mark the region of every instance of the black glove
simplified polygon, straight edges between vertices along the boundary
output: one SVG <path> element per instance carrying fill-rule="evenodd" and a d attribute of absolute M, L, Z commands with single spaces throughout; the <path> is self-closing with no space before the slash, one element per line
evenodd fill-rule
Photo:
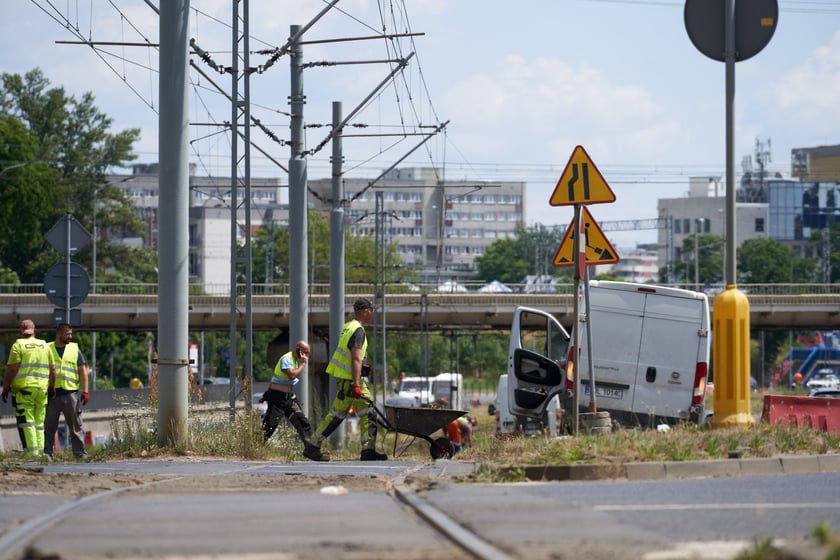
<path fill-rule="evenodd" d="M 7 388 L 3 388 L 2 391 L 2 402 L 5 403 L 8 401 L 9 389 Z"/>
<path fill-rule="evenodd" d="M 48 401 L 49 403 L 56 395 L 56 390 L 53 388 L 49 389 L 48 389 L 47 393 Z"/>

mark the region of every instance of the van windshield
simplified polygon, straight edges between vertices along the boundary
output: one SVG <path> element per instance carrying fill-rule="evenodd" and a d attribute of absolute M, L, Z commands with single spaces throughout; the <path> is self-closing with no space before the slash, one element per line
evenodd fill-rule
<path fill-rule="evenodd" d="M 401 385 L 400 391 L 406 391 L 421 392 L 428 389 L 429 385 L 428 381 L 420 380 L 404 380 Z"/>

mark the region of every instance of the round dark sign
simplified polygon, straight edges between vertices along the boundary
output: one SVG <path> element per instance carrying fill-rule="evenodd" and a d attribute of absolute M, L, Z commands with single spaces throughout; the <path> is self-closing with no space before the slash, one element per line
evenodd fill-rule
<path fill-rule="evenodd" d="M 68 302 L 68 272 L 69 274 L 69 307 L 75 307 L 81 304 L 86 298 L 89 292 L 90 284 L 88 273 L 78 264 L 71 262 L 68 268 L 67 263 L 58 263 L 50 268 L 45 276 L 44 283 L 45 293 L 49 301 L 59 307 L 65 307 Z"/>
<path fill-rule="evenodd" d="M 735 8 L 735 61 L 747 60 L 758 53 L 768 44 L 776 29 L 778 18 L 778 0 L 733 0 Z M 725 61 L 725 8 L 726 0 L 686 0 L 684 11 L 684 20 L 689 37 L 696 48 L 705 55 L 717 61 Z"/>

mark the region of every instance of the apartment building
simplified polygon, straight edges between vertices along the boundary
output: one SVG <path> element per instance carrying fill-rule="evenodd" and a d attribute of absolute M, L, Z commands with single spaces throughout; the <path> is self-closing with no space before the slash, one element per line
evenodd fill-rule
<path fill-rule="evenodd" d="M 515 235 L 517 227 L 525 223 L 525 182 L 442 181 L 434 168 L 393 169 L 374 184 L 372 178 L 345 178 L 342 182 L 346 229 L 353 235 L 375 237 L 379 226 L 381 238 L 387 243 L 396 242 L 401 259 L 425 278 L 459 279 L 475 273 L 475 261 L 495 240 Z M 190 167 L 190 277 L 206 287 L 230 282 L 230 220 L 231 180 L 225 177 L 198 177 L 195 166 Z M 135 165 L 130 175 L 110 175 L 109 182 L 124 189 L 147 226 L 145 244 L 155 250 L 158 246 L 158 165 Z M 251 215 L 252 233 L 260 227 L 288 227 L 288 209 L 287 196 L 281 201 L 281 194 L 287 187 L 281 184 L 279 178 L 251 178 Z M 310 207 L 326 213 L 332 208 L 332 179 L 315 179 L 308 182 Z M 244 209 L 239 208 L 237 235 L 240 240 L 244 238 Z M 122 242 L 140 246 L 145 242 L 142 238 L 123 238 Z M 244 190 L 241 186 L 236 195 L 244 198 Z"/>
<path fill-rule="evenodd" d="M 381 229 L 380 236 L 387 243 L 395 242 L 402 260 L 423 278 L 462 279 L 475 273 L 475 261 L 494 241 L 515 235 L 516 229 L 525 223 L 525 182 L 486 182 L 443 180 L 436 169 L 428 168 L 405 168 L 390 171 L 374 184 L 368 179 L 345 178 L 342 182 L 346 226 L 353 235 L 376 237 L 377 223 Z M 309 180 L 310 205 L 327 213 L 332 205 L 332 185 L 330 179 Z"/>

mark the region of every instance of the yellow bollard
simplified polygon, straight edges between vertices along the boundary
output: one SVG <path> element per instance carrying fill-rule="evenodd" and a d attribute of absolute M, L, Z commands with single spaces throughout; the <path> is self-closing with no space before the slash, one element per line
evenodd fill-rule
<path fill-rule="evenodd" d="M 748 298 L 734 285 L 726 285 L 726 290 L 715 298 L 713 310 L 713 324 L 714 414 L 711 421 L 714 426 L 754 425 L 755 420 L 751 413 L 750 402 L 750 337 L 749 304 Z"/>

